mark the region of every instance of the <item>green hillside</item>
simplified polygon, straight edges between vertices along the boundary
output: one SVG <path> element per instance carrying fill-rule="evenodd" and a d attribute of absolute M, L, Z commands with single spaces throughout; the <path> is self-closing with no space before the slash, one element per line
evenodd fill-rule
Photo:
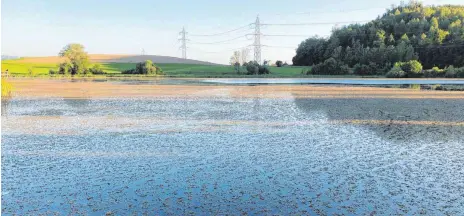
<path fill-rule="evenodd" d="M 259 77 L 261 76 L 238 75 L 235 71 L 233 66 L 219 65 L 209 65 L 187 64 L 155 64 L 162 69 L 165 75 L 163 76 L 172 77 L 197 77 L 201 78 L 208 77 L 237 77 L 241 76 L 248 77 Z M 2 62 L 2 71 L 8 69 L 11 75 L 18 76 L 29 76 L 28 72 L 30 69 L 34 71 L 34 76 L 48 76 L 50 70 L 57 70 L 59 66 L 55 63 L 32 63 L 28 62 L 26 63 L 16 60 L 6 60 Z M 306 71 L 310 67 L 294 67 L 289 66 L 285 67 L 271 67 L 271 75 L 261 75 L 268 77 L 297 77 L 302 76 L 301 74 L 302 70 Z M 136 63 L 100 63 L 103 70 L 111 76 L 122 76 L 121 71 L 135 68 Z M 245 72 L 245 67 L 241 69 Z"/>
<path fill-rule="evenodd" d="M 372 74 L 382 75 L 391 69 L 396 62 L 406 62 L 412 60 L 418 60 L 426 70 L 436 66 L 443 69 L 450 66 L 459 67 L 464 67 L 464 6 L 454 6 L 450 5 L 440 6 L 425 6 L 414 1 L 405 5 L 388 9 L 385 14 L 372 21 L 365 24 L 353 24 L 334 30 L 329 38 L 312 37 L 302 42 L 297 49 L 297 53 L 293 60 L 293 65 L 315 65 L 320 64 L 328 60 L 344 71 L 342 66 L 358 68 L 365 69 Z"/>

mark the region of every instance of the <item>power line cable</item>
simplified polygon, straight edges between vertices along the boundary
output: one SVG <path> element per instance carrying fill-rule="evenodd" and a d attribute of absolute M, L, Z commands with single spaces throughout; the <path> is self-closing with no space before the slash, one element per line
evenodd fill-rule
<path fill-rule="evenodd" d="M 238 39 L 219 43 L 207 43 L 193 41 L 192 43 L 189 44 L 207 45 L 225 45 L 238 43 L 243 42 L 250 41 L 250 39 L 246 38 L 247 39 L 239 40 Z"/>
<path fill-rule="evenodd" d="M 203 37 L 207 37 L 223 35 L 229 33 L 243 29 L 251 26 L 251 23 L 240 27 L 238 27 L 238 28 L 223 32 L 212 34 L 190 34 L 190 36 Z"/>
<path fill-rule="evenodd" d="M 246 46 L 245 46 L 237 48 L 229 49 L 218 51 L 205 51 L 200 49 L 189 47 L 191 49 L 195 50 L 199 52 L 208 53 L 214 54 L 215 53 L 220 53 L 232 51 L 235 51 L 250 47 L 253 45 L 248 45 Z"/>
<path fill-rule="evenodd" d="M 315 35 L 276 35 L 262 34 L 262 36 L 267 37 L 310 37 Z"/>
<path fill-rule="evenodd" d="M 328 25 L 345 24 L 357 23 L 364 22 L 368 22 L 373 20 L 364 20 L 360 21 L 355 21 L 337 22 L 322 22 L 304 23 L 263 23 L 259 25 L 266 26 L 294 26 L 311 25 Z"/>
<path fill-rule="evenodd" d="M 248 32 L 253 29 L 249 28 L 242 28 L 244 29 L 239 29 L 235 31 L 229 32 L 227 33 L 223 32 L 223 34 L 219 35 L 203 35 L 200 37 L 199 38 L 203 37 L 203 38 L 207 37 L 205 38 L 212 37 L 220 37 L 232 35 L 245 34 L 243 33 Z M 199 35 L 194 35 L 197 36 Z M 250 26 L 251 28 L 251 25 Z M 231 34 L 228 34 L 229 33 Z"/>
<path fill-rule="evenodd" d="M 200 42 L 192 41 L 191 44 L 202 44 L 206 45 L 211 44 L 217 44 L 224 43 L 236 40 L 242 38 L 246 38 L 247 35 L 244 35 L 230 39 L 221 41 L 211 42 Z"/>
<path fill-rule="evenodd" d="M 282 46 L 276 46 L 262 45 L 263 47 L 276 48 L 285 48 L 292 49 L 296 49 L 297 47 Z"/>

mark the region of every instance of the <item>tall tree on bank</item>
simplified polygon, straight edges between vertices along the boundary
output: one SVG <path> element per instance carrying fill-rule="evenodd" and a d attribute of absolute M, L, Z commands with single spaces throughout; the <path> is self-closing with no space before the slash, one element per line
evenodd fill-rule
<path fill-rule="evenodd" d="M 85 49 L 83 45 L 75 43 L 72 43 L 67 45 L 60 51 L 59 56 L 65 58 L 65 62 L 61 64 L 60 65 L 60 71 L 62 66 L 67 67 L 62 69 L 68 71 L 72 74 L 70 75 L 80 74 L 84 74 L 88 72 L 89 61 L 87 52 L 85 52 Z"/>
<path fill-rule="evenodd" d="M 231 55 L 229 64 L 233 66 L 237 63 L 241 64 L 240 63 L 241 59 L 240 57 L 241 53 L 240 51 L 234 51 L 232 57 Z"/>
<path fill-rule="evenodd" d="M 233 67 L 234 65 L 234 70 L 238 73 L 240 73 L 240 66 L 241 56 L 241 52 L 239 51 L 234 51 L 234 52 L 230 59 L 230 63 Z"/>

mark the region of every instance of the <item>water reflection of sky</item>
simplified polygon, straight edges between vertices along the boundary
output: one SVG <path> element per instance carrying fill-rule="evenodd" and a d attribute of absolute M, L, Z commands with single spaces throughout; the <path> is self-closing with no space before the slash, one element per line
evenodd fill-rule
<path fill-rule="evenodd" d="M 464 211 L 464 172 L 462 168 L 464 152 L 459 128 L 441 130 L 429 125 L 420 128 L 428 132 L 421 137 L 401 139 L 401 131 L 395 131 L 397 139 L 391 139 L 368 127 L 350 124 L 333 124 L 333 120 L 356 117 L 365 107 L 351 104 L 355 100 L 340 100 L 333 103 L 314 100 L 299 101 L 292 99 L 234 98 L 221 97 L 195 100 L 171 99 L 113 99 L 109 100 L 71 99 L 11 100 L 9 115 L 2 118 L 2 214 L 51 214 L 55 212 L 66 214 L 104 214 L 111 211 L 117 215 L 138 214 L 172 214 L 176 215 L 197 214 L 280 214 L 284 215 L 307 214 L 312 215 L 323 214 L 364 215 L 373 213 L 392 214 L 405 214 L 456 215 Z M 459 100 L 444 100 L 440 105 L 440 112 L 448 112 L 460 106 Z M 446 121 L 446 115 L 437 115 L 433 118 L 411 112 L 415 120 Z M 328 108 L 337 106 L 361 109 L 338 116 Z M 377 105 L 378 109 L 400 116 L 393 105 L 385 106 Z M 376 103 L 401 104 L 405 101 L 380 99 Z M 431 101 L 415 104 L 416 110 L 425 110 Z M 435 139 L 440 134 L 449 139 Z M 366 111 L 372 118 L 377 117 Z M 430 107 L 432 117 L 434 107 Z"/>

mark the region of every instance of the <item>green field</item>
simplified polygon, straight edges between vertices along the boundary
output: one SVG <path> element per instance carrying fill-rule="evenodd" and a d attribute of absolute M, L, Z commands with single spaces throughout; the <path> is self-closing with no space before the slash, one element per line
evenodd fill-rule
<path fill-rule="evenodd" d="M 284 67 L 270 67 L 271 74 L 267 75 L 253 75 L 237 74 L 234 70 L 234 66 L 218 65 L 211 66 L 209 65 L 181 64 L 157 64 L 163 71 L 166 77 L 204 78 L 235 77 L 301 77 L 306 75 L 301 74 L 303 69 L 306 71 L 309 67 L 294 67 L 290 66 Z M 14 76 L 28 76 L 28 70 L 31 68 L 36 76 L 47 76 L 50 69 L 58 70 L 57 64 L 53 63 L 26 63 L 13 60 L 7 60 L 2 62 L 2 71 L 8 69 L 10 74 Z M 122 76 L 121 71 L 129 69 L 135 68 L 136 63 L 101 63 L 103 70 L 108 73 L 108 76 Z M 242 68 L 242 73 L 245 73 L 246 69 Z M 134 76 L 132 75 L 123 75 L 126 76 Z"/>

